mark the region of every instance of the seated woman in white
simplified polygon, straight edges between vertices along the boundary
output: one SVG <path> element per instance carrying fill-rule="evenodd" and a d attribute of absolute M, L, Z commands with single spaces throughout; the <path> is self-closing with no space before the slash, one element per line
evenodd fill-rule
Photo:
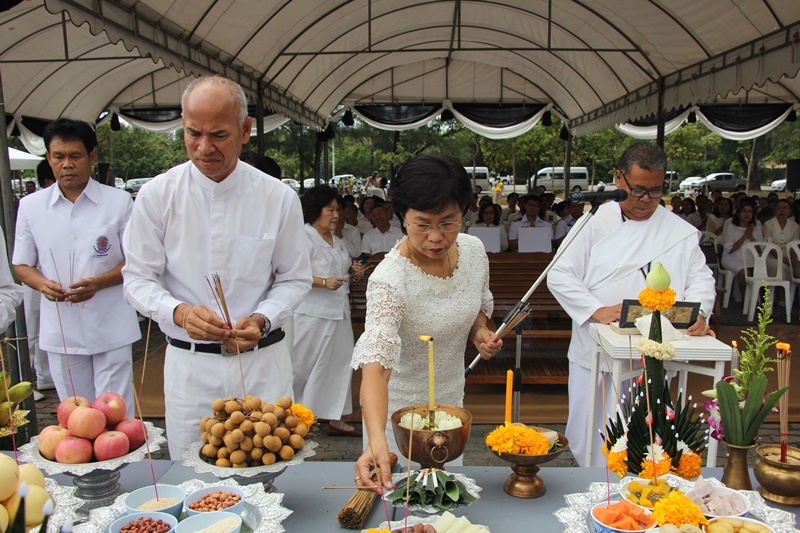
<path fill-rule="evenodd" d="M 747 242 L 759 242 L 764 240 L 761 224 L 757 220 L 755 216 L 755 204 L 751 199 L 746 199 L 741 202 L 729 224 L 724 226 L 724 251 L 721 261 L 722 268 L 736 273 L 740 286 L 744 286 L 745 280 L 745 269 L 752 269 L 754 265 L 754 260 L 752 256 L 743 254 L 740 248 Z"/>
<path fill-rule="evenodd" d="M 501 214 L 501 207 L 497 204 L 485 203 L 487 204 L 482 205 L 479 211 L 478 218 L 479 222 L 471 225 L 470 227 L 481 228 L 490 228 L 495 227 L 499 228 L 500 234 L 500 251 L 504 252 L 508 250 L 508 237 L 506 229 L 500 222 Z"/>

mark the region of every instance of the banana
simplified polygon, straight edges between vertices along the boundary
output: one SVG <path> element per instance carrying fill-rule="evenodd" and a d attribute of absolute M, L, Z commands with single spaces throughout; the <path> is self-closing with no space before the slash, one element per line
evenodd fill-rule
<path fill-rule="evenodd" d="M 0 427 L 5 426 L 11 418 L 12 414 L 14 411 L 14 403 L 10 402 L 2 402 L 0 405 Z"/>
<path fill-rule="evenodd" d="M 0 372 L 0 398 L 4 398 L 7 384 L 9 382 L 9 378 L 8 371 L 4 371 L 6 372 Z"/>
<path fill-rule="evenodd" d="M 16 384 L 8 390 L 8 400 L 15 403 L 20 403 L 23 401 L 33 393 L 33 388 L 31 382 L 24 381 Z"/>

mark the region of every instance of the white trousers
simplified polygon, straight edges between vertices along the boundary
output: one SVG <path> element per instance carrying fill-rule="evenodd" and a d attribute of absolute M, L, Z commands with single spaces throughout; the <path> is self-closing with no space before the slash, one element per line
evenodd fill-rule
<path fill-rule="evenodd" d="M 52 383 L 53 379 L 50 372 L 48 354 L 39 347 L 39 339 L 40 303 L 41 293 L 23 284 L 24 294 L 24 301 L 25 318 L 28 341 L 29 355 L 33 363 L 36 377 L 37 387 L 46 384 Z"/>
<path fill-rule="evenodd" d="M 121 395 L 125 400 L 127 407 L 127 416 L 132 418 L 135 414 L 135 408 L 132 384 L 133 375 L 132 368 L 132 345 L 129 344 L 107 352 L 87 355 L 70 354 L 68 358 L 69 364 L 69 373 L 67 366 L 67 357 L 62 353 L 48 352 L 50 370 L 60 401 L 73 395 L 73 385 L 75 394 L 84 397 L 93 402 L 97 396 L 107 392 L 114 392 Z"/>
<path fill-rule="evenodd" d="M 241 354 L 241 358 L 196 352 L 167 345 L 164 369 L 164 386 L 167 436 L 171 460 L 179 460 L 190 444 L 200 440 L 199 423 L 202 417 L 212 415 L 211 404 L 215 398 L 242 397 L 242 374 L 247 394 L 259 397 L 264 401 L 274 403 L 283 395 L 292 397 L 292 364 L 285 340 L 256 351 Z M 240 371 L 239 358 L 242 366 Z"/>

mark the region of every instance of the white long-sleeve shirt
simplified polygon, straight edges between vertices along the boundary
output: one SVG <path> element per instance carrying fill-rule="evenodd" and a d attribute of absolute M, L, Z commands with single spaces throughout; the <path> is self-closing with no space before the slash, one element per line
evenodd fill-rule
<path fill-rule="evenodd" d="M 192 163 L 186 162 L 153 179 L 140 189 L 124 240 L 127 262 L 123 270 L 125 299 L 143 314 L 153 317 L 167 336 L 186 341 L 191 341 L 183 328 L 173 323 L 173 310 L 181 303 L 198 304 L 220 313 L 206 280 L 213 273 L 219 273 L 232 322 L 257 312 L 267 316 L 274 329 L 281 326 L 292 314 L 294 308 L 311 287 L 312 277 L 307 247 L 297 245 L 306 241 L 299 199 L 295 193 L 279 181 L 240 161 L 233 172 L 219 184 L 206 177 Z"/>
<path fill-rule="evenodd" d="M 0 228 L 0 260 L 0 329 L 5 329 L 15 318 L 15 308 L 22 302 L 23 296 L 23 287 L 15 283 L 10 272 L 9 263 L 6 250 L 6 243 L 2 228 Z"/>

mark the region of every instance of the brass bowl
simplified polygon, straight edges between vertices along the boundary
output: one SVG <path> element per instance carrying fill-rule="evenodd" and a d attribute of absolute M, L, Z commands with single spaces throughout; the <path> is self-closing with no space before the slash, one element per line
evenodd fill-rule
<path fill-rule="evenodd" d="M 461 456 L 463 452 L 469 437 L 472 419 L 471 413 L 463 408 L 447 405 L 436 405 L 435 411 L 442 411 L 450 415 L 458 417 L 462 423 L 462 427 L 446 430 L 413 430 L 413 436 L 412 453 L 410 459 L 420 464 L 422 468 L 431 468 L 444 469 L 445 463 L 452 461 Z M 400 426 L 400 421 L 403 415 L 412 411 L 424 417 L 428 416 L 429 410 L 427 404 L 407 407 L 395 411 L 391 417 L 394 432 L 395 440 L 402 455 L 408 459 L 410 430 Z"/>
<path fill-rule="evenodd" d="M 760 484 L 758 491 L 766 500 L 783 505 L 792 506 L 800 506 L 800 464 L 780 463 L 780 444 L 762 445 L 757 448 L 758 458 L 754 467 L 754 476 Z M 787 456 L 800 462 L 800 449 L 788 445 L 787 450 Z M 777 460 L 766 457 L 769 455 L 777 455 Z"/>
<path fill-rule="evenodd" d="M 539 465 L 552 461 L 562 454 L 568 448 L 569 442 L 565 435 L 558 433 L 558 441 L 562 446 L 555 451 L 544 455 L 502 454 L 492 451 L 494 455 L 510 463 L 513 472 L 507 479 L 504 485 L 504 491 L 513 497 L 531 499 L 543 496 L 547 491 L 543 480 L 538 474 L 540 469 Z M 538 430 L 544 428 L 533 428 Z"/>

